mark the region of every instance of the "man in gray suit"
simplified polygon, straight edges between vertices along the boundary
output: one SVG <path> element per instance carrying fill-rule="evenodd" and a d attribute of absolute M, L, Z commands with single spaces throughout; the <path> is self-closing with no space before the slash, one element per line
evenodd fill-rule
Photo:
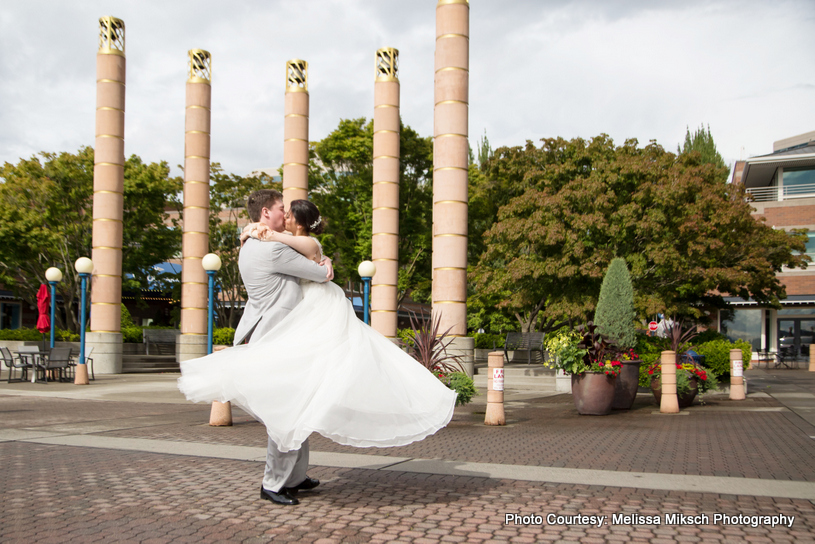
<path fill-rule="evenodd" d="M 329 258 L 318 265 L 284 244 L 276 242 L 264 242 L 250 237 L 239 251 L 239 268 L 248 297 L 243 315 L 235 333 L 235 346 L 247 340 L 249 344 L 259 339 L 287 316 L 303 297 L 297 278 L 302 278 L 317 282 L 324 282 L 333 278 L 333 269 Z M 309 455 L 308 439 L 300 449 L 282 453 L 272 440 L 268 438 L 266 467 L 261 489 L 261 498 L 280 504 L 293 505 L 299 502 L 292 492 L 311 489 L 319 485 L 319 481 L 306 475 Z M 277 232 L 285 231 L 285 215 L 282 194 L 277 191 L 265 189 L 251 194 L 246 205 L 252 222 L 260 222 Z"/>

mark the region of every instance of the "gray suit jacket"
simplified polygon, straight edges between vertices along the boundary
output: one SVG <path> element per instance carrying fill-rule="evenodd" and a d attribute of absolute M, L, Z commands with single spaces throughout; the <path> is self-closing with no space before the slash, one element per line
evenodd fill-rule
<path fill-rule="evenodd" d="M 234 335 L 234 345 L 238 345 L 251 335 L 250 341 L 257 340 L 282 320 L 302 300 L 302 293 L 297 278 L 302 278 L 317 282 L 326 282 L 326 268 L 311 261 L 287 245 L 276 242 L 264 242 L 251 238 L 246 241 L 239 254 L 239 268 L 248 297 L 244 312 Z"/>

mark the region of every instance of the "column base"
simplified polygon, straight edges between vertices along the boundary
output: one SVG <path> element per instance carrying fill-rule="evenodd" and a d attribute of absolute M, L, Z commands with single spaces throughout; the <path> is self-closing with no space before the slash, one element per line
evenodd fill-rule
<path fill-rule="evenodd" d="M 192 359 L 202 357 L 207 355 L 207 335 L 189 335 L 179 334 L 176 338 L 176 358 L 179 363 Z"/>
<path fill-rule="evenodd" d="M 474 338 L 470 337 L 454 337 L 448 347 L 447 352 L 452 355 L 458 355 L 460 358 L 466 374 L 472 378 L 474 374 Z"/>
<path fill-rule="evenodd" d="M 78 364 L 75 368 L 75 378 L 74 385 L 89 385 L 89 379 L 88 368 L 87 364 Z"/>
<path fill-rule="evenodd" d="M 122 374 L 122 354 L 123 350 L 121 333 L 95 332 L 88 332 L 86 335 L 86 353 L 92 346 L 93 350 L 92 354 L 94 369 L 94 374 Z"/>

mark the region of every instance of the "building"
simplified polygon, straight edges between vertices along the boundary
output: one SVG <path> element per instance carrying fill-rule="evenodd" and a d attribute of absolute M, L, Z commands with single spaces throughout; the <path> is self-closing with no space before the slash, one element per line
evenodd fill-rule
<path fill-rule="evenodd" d="M 813 261 L 807 269 L 784 270 L 777 276 L 786 288 L 787 296 L 780 310 L 760 308 L 753 302 L 734 298 L 728 299 L 733 310 L 720 314 L 719 330 L 733 339 L 741 338 L 750 342 L 756 352 L 766 350 L 781 352 L 802 361 L 809 361 L 809 346 L 815 337 L 815 131 L 773 142 L 773 153 L 736 162 L 731 182 L 743 184 L 750 195 L 756 218 L 764 217 L 768 225 L 778 229 L 809 229 L 806 251 Z"/>

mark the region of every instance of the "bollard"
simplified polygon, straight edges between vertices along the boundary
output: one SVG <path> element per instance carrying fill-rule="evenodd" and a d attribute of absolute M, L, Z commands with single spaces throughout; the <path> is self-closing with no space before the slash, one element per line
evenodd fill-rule
<path fill-rule="evenodd" d="M 730 400 L 745 400 L 745 390 L 743 374 L 743 356 L 741 350 L 737 349 L 730 349 L 730 371 L 731 375 L 730 394 L 729 396 Z"/>
<path fill-rule="evenodd" d="M 661 394 L 660 413 L 679 413 L 676 383 L 676 352 L 672 351 L 663 351 L 661 354 Z"/>
<path fill-rule="evenodd" d="M 485 425 L 505 425 L 505 417 L 503 401 L 504 377 L 504 356 L 503 352 L 491 352 L 488 354 L 487 399 L 487 405 L 485 417 Z"/>
<path fill-rule="evenodd" d="M 813 344 L 810 344 L 809 355 L 809 371 L 811 372 L 815 372 L 815 343 L 811 343 Z"/>
<path fill-rule="evenodd" d="M 232 426 L 233 422 L 232 423 L 231 402 L 222 403 L 217 401 L 212 402 L 209 426 Z M 229 346 L 219 345 L 213 347 L 213 352 L 221 351 Z"/>

